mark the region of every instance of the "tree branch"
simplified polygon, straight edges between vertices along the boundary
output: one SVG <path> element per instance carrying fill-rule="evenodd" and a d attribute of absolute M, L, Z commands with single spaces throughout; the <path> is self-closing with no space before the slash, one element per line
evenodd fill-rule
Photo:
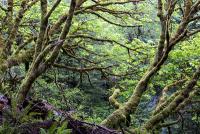
<path fill-rule="evenodd" d="M 114 90 L 113 94 L 109 97 L 109 101 L 111 104 L 112 105 L 116 108 L 114 109 L 118 109 L 122 106 L 121 105 L 116 99 L 119 95 L 120 93 L 120 89 L 114 89 Z"/>

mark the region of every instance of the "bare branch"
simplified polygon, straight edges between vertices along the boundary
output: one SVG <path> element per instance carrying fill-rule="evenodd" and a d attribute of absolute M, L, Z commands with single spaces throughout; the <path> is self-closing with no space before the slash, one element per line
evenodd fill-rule
<path fill-rule="evenodd" d="M 96 41 L 106 42 L 111 43 L 111 44 L 116 43 L 116 44 L 121 46 L 132 51 L 136 51 L 142 47 L 135 48 L 131 48 L 124 45 L 114 40 L 108 39 L 104 39 L 91 36 L 82 34 L 77 34 L 75 35 L 69 35 L 68 38 L 86 38 Z"/>
<path fill-rule="evenodd" d="M 61 0 L 57 0 L 52 7 L 48 13 L 46 14 L 45 19 L 48 19 L 56 8 L 59 4 L 60 4 Z"/>
<path fill-rule="evenodd" d="M 113 22 L 108 19 L 93 11 L 84 11 L 84 13 L 92 14 L 96 16 L 109 23 L 110 24 L 115 25 L 121 27 L 138 27 L 142 25 L 124 25 Z"/>
<path fill-rule="evenodd" d="M 113 67 L 114 65 L 109 66 L 105 67 L 96 67 L 94 66 L 85 68 L 81 68 L 68 66 L 63 65 L 59 64 L 55 64 L 52 66 L 59 68 L 63 68 L 71 71 L 78 72 L 82 72 L 80 73 L 91 71 L 98 70 L 99 71 L 107 69 Z"/>

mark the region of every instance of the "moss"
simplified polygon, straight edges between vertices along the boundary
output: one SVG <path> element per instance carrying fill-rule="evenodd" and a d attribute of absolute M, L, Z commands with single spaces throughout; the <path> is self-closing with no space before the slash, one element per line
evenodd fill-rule
<path fill-rule="evenodd" d="M 174 100 L 174 98 L 180 94 L 180 91 L 175 92 L 169 99 L 168 99 L 158 106 L 154 112 L 153 111 L 153 115 L 154 115 L 162 111 L 170 102 Z"/>
<path fill-rule="evenodd" d="M 143 127 L 144 128 L 147 130 L 149 130 L 156 126 L 161 121 L 168 117 L 169 115 L 175 111 L 177 107 L 183 103 L 184 103 L 184 101 L 188 99 L 189 94 L 193 91 L 193 89 L 196 84 L 198 79 L 199 79 L 200 75 L 200 65 L 199 67 L 196 72 L 195 72 L 193 76 L 186 86 L 185 89 L 180 92 L 178 96 L 175 96 L 175 97 L 160 113 L 156 114 L 151 118 L 149 120 Z"/>
<path fill-rule="evenodd" d="M 33 50 L 29 50 L 27 51 L 23 51 L 20 53 L 19 54 L 10 56 L 8 59 L 0 59 L 0 62 L 3 64 L 0 64 L 0 70 L 1 72 L 5 72 L 6 70 L 7 69 L 12 67 L 13 66 L 20 65 L 18 64 L 24 63 L 28 61 L 31 61 L 33 52 Z"/>
<path fill-rule="evenodd" d="M 120 92 L 120 89 L 114 89 L 114 90 L 113 94 L 109 97 L 109 102 L 117 109 L 121 107 L 121 104 L 115 99 L 119 96 Z"/>
<path fill-rule="evenodd" d="M 118 109 L 114 112 L 106 119 L 103 121 L 102 121 L 101 125 L 106 126 L 110 128 L 118 128 L 120 123 L 123 122 L 127 121 L 126 120 L 126 115 L 124 110 L 122 109 L 124 108 L 119 108 L 121 109 Z M 112 118 L 109 118 L 110 117 Z"/>

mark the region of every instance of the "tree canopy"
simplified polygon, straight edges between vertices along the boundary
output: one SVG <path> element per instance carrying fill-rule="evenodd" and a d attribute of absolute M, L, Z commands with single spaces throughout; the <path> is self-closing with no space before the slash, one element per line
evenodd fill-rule
<path fill-rule="evenodd" d="M 0 4 L 0 98 L 0 133 L 45 133 L 104 134 L 124 134 L 155 133 L 200 133 L 199 109 L 200 105 L 200 38 L 200 0 L 2 0 Z"/>

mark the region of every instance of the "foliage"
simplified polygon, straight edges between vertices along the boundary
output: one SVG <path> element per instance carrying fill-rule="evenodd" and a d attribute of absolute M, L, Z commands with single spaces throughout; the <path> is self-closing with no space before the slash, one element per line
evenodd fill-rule
<path fill-rule="evenodd" d="M 7 107 L 9 116 L 0 115 L 4 120 L 1 121 L 0 132 L 5 133 L 8 128 L 11 134 L 20 126 L 27 123 L 34 123 L 43 119 L 34 118 L 34 116 L 41 116 L 39 112 L 30 112 L 31 105 L 21 108 L 25 100 L 31 98 L 30 100 L 44 100 L 58 109 L 69 113 L 76 120 L 80 120 L 94 124 L 98 124 L 121 131 L 134 131 L 137 133 L 157 132 L 162 134 L 168 128 L 167 132 L 179 133 L 188 132 L 184 129 L 189 129 L 193 132 L 200 132 L 199 127 L 199 111 L 193 107 L 199 107 L 199 74 L 198 70 L 200 61 L 199 54 L 200 56 L 199 14 L 199 0 L 193 1 L 190 0 L 173 2 L 168 1 L 156 0 L 116 1 L 118 0 L 104 1 L 88 0 L 84 1 L 80 0 L 37 0 L 29 1 L 9 0 L 5 6 L 1 4 L 0 25 L 0 92 L 6 96 L 11 100 L 11 104 Z M 53 125 L 48 129 L 40 128 L 40 133 L 44 134 L 51 133 L 71 133 L 71 128 L 68 128 L 67 122 L 62 122 L 61 125 Z M 121 105 L 118 109 L 109 102 L 109 98 L 116 89 L 120 89 L 120 93 L 113 99 Z M 55 114 L 50 110 L 46 119 L 61 119 L 59 114 Z M 177 123 L 168 126 L 166 124 L 177 119 Z M 184 83 L 178 84 L 175 82 L 186 79 Z M 0 112 L 4 113 L 2 107 Z M 188 124 L 183 124 L 185 120 Z"/>

